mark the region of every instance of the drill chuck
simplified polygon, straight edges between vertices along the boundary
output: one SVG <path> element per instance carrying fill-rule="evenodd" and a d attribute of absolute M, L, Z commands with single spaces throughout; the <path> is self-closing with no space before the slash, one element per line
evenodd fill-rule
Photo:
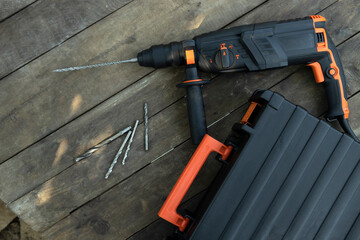
<path fill-rule="evenodd" d="M 162 68 L 170 66 L 176 66 L 185 65 L 184 52 L 182 42 L 174 42 L 164 45 L 155 45 L 139 53 L 138 53 L 137 57 L 139 65 L 149 67 L 158 68 Z"/>

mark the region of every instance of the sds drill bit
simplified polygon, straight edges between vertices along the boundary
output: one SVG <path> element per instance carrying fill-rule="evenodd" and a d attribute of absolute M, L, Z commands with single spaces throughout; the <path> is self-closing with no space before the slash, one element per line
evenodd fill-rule
<path fill-rule="evenodd" d="M 148 151 L 149 149 L 149 143 L 148 138 L 149 140 L 148 131 L 149 133 L 148 124 L 148 110 L 147 103 L 145 103 L 144 106 L 144 117 L 145 133 L 145 151 Z"/>
<path fill-rule="evenodd" d="M 113 141 L 124 134 L 125 133 L 131 130 L 131 128 L 130 126 L 120 131 L 116 134 L 104 140 L 88 150 L 80 156 L 78 156 L 75 160 L 75 162 L 78 162 L 83 159 L 89 157 L 95 152 L 106 145 Z"/>
<path fill-rule="evenodd" d="M 124 155 L 122 162 L 122 165 L 125 165 L 125 161 L 128 155 L 128 153 L 130 149 L 131 144 L 133 140 L 137 127 L 139 123 L 139 119 L 138 121 L 137 119 L 133 128 L 133 131 L 131 135 L 130 139 L 128 143 L 127 148 Z"/>
<path fill-rule="evenodd" d="M 62 72 L 78 70 L 92 68 L 108 66 L 117 64 L 126 63 L 133 63 L 138 61 L 137 58 L 133 58 L 131 59 L 119 61 L 116 61 L 112 62 L 102 63 L 90 65 L 81 66 L 71 67 L 59 69 L 53 70 L 53 72 Z"/>
<path fill-rule="evenodd" d="M 118 151 L 112 163 L 105 176 L 105 179 L 108 179 L 109 176 L 113 170 L 114 167 L 117 162 L 117 161 L 123 150 L 132 133 L 132 131 L 129 131 L 126 137 Z"/>

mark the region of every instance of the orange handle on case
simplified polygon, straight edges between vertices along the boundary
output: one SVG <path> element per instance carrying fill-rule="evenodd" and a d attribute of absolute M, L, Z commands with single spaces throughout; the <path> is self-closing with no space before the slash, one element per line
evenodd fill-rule
<path fill-rule="evenodd" d="M 177 209 L 182 200 L 201 168 L 211 152 L 216 152 L 221 154 L 223 160 L 226 160 L 233 149 L 232 146 L 227 146 L 218 141 L 207 134 L 206 134 L 197 148 L 172 190 L 158 213 L 160 217 L 177 226 L 180 231 L 184 231 L 189 223 L 190 219 L 185 218 L 177 213 Z"/>

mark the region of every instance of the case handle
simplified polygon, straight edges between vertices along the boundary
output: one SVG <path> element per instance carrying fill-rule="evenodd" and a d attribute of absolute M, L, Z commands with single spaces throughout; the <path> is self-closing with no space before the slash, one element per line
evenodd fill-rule
<path fill-rule="evenodd" d="M 227 159 L 233 148 L 232 146 L 227 146 L 218 141 L 207 134 L 206 133 L 203 139 L 197 148 L 172 190 L 158 213 L 159 216 L 169 222 L 177 226 L 180 231 L 184 231 L 186 228 L 190 220 L 189 218 L 185 218 L 177 213 L 177 209 L 182 200 L 201 168 L 211 152 L 216 152 L 221 155 L 223 160 Z"/>

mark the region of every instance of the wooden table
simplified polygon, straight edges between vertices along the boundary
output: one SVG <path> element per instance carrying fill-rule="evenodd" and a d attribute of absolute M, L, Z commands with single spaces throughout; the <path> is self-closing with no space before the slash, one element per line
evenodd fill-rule
<path fill-rule="evenodd" d="M 356 0 L 324 0 L 320 1 L 304 0 L 218 0 L 200 1 L 92 0 L 82 1 L 62 0 L 48 1 L 40 0 L 12 1 L 6 0 L 0 4 L 0 102 L 0 197 L 12 211 L 47 239 L 160 239 L 172 230 L 170 224 L 158 219 L 157 212 L 195 149 L 190 140 L 184 89 L 174 87 L 184 79 L 184 68 L 153 69 L 141 67 L 136 64 L 118 65 L 88 70 L 60 73 L 51 72 L 57 68 L 132 58 L 140 51 L 153 45 L 191 38 L 199 34 L 223 28 L 266 21 L 290 19 L 319 13 L 327 18 L 327 29 L 338 48 L 345 71 L 350 108 L 350 122 L 355 132 L 360 135 L 360 44 L 360 2 Z M 234 122 L 239 121 L 247 106 L 247 100 L 257 88 L 277 91 L 293 102 L 302 106 L 316 116 L 323 116 L 327 108 L 323 87 L 315 83 L 310 68 L 303 66 L 294 66 L 286 68 L 252 73 L 236 73 L 216 75 L 202 74 L 203 78 L 212 80 L 203 89 L 209 133 L 220 140 L 224 140 Z M 103 179 L 123 139 L 118 139 L 86 159 L 75 164 L 74 159 L 91 147 L 120 130 L 134 123 L 138 118 L 140 122 L 126 165 L 118 164 L 108 180 Z M 219 163 L 209 160 L 184 200 L 186 206 L 193 206 L 199 199 L 219 167 Z M 150 151 L 144 152 L 143 105 L 146 101 L 149 106 Z"/>

